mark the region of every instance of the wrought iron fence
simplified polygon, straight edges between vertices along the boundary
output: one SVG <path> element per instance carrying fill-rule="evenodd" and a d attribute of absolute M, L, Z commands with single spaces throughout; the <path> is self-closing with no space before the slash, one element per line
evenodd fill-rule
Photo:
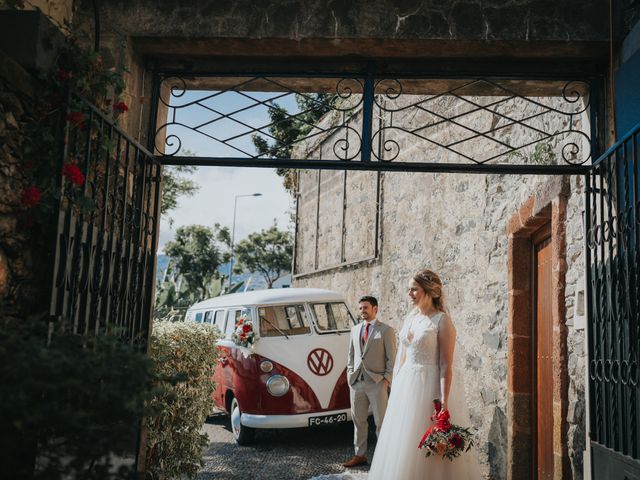
<path fill-rule="evenodd" d="M 146 342 L 151 314 L 155 264 L 156 238 L 158 224 L 162 167 L 150 152 L 130 137 L 109 118 L 87 101 L 72 94 L 73 115 L 68 115 L 65 127 L 64 164 L 75 163 L 84 173 L 85 179 L 81 186 L 62 181 L 57 224 L 56 245 L 50 312 L 52 318 L 74 332 L 88 334 L 117 329 L 131 341 Z"/>
<path fill-rule="evenodd" d="M 640 124 L 632 132 L 622 139 L 596 161 L 587 178 L 586 214 L 587 222 L 587 256 L 589 339 L 590 423 L 592 444 L 607 448 L 597 450 L 596 456 L 616 452 L 640 460 L 638 412 L 640 398 L 638 393 L 640 338 L 640 200 L 638 191 L 640 187 L 639 164 Z M 605 463 L 595 461 L 596 469 Z"/>
<path fill-rule="evenodd" d="M 183 148 L 207 151 L 190 160 L 193 164 L 265 166 L 416 171 L 423 169 L 497 171 L 507 167 L 525 166 L 530 172 L 552 173 L 578 171 L 592 161 L 591 153 L 597 136 L 589 82 L 580 80 L 526 80 L 507 78 L 389 78 L 370 75 L 354 76 L 237 75 L 196 77 L 167 76 L 157 87 L 159 100 L 168 115 L 155 131 L 155 146 L 167 164 L 183 162 Z M 283 131 L 294 132 L 291 136 L 282 135 Z"/>

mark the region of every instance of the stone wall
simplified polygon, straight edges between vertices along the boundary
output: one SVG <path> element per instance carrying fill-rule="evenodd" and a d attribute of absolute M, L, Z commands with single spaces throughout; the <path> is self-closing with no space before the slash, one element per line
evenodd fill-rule
<path fill-rule="evenodd" d="M 440 273 L 444 281 L 448 304 L 457 330 L 473 424 L 479 430 L 481 439 L 479 451 L 485 478 L 506 479 L 508 422 L 507 399 L 508 253 L 507 222 L 536 191 L 544 190 L 551 179 L 543 176 L 446 174 L 440 173 L 382 173 L 380 250 L 378 261 L 298 277 L 293 286 L 323 287 L 344 293 L 351 308 L 355 310 L 357 299 L 366 293 L 379 297 L 381 318 L 398 329 L 408 309 L 407 284 L 411 274 L 419 268 L 428 267 Z M 575 303 L 576 294 L 583 299 L 582 178 L 570 178 L 571 185 L 566 224 L 566 296 L 568 335 L 569 413 L 567 418 L 570 465 L 576 479 L 582 478 L 582 453 L 585 445 L 584 404 L 584 322 L 574 320 L 583 306 Z M 424 147 L 406 138 L 401 145 L 400 161 L 416 157 Z M 365 216 L 352 219 L 351 229 L 366 231 Z M 298 231 L 309 228 L 310 217 L 299 217 Z M 319 222 L 333 222 L 330 212 L 326 212 Z M 376 191 L 360 191 L 369 202 Z M 319 256 L 331 256 L 334 252 L 320 248 Z M 318 175 L 314 172 L 302 172 L 300 185 L 304 186 L 304 175 Z M 335 240 L 326 240 L 321 245 L 331 245 Z M 448 105 L 449 100 L 443 98 L 442 105 Z M 517 103 L 512 108 L 525 108 Z"/>
<path fill-rule="evenodd" d="M 536 0 L 478 2 L 474 0 L 451 2 L 438 0 L 393 2 L 382 0 L 341 2 L 333 0 L 274 0 L 256 3 L 251 0 L 183 2 L 144 0 L 129 1 L 119 0 L 102 4 L 102 9 L 105 19 L 125 32 L 134 32 L 140 36 L 278 38 L 400 38 L 477 39 L 487 40 L 510 39 L 533 40 L 589 40 L 606 38 L 606 2 L 599 1 L 585 2 L 574 0 L 553 3 Z M 83 7 L 87 10 L 92 3 L 85 1 Z"/>
<path fill-rule="evenodd" d="M 13 61 L 0 51 L 0 318 L 4 320 L 18 316 L 22 313 L 22 306 L 34 300 L 29 230 L 25 227 L 21 217 L 21 193 L 25 186 L 25 178 L 22 172 L 23 164 L 23 152 L 29 141 L 26 135 L 25 127 L 33 118 L 33 103 L 36 92 L 35 80 Z"/>

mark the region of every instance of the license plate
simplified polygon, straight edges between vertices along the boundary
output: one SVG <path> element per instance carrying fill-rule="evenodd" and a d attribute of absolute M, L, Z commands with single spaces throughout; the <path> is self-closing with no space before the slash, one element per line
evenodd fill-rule
<path fill-rule="evenodd" d="M 339 414 L 334 414 L 321 416 L 311 417 L 308 420 L 310 426 L 329 425 L 339 423 L 347 422 L 347 413 L 341 413 Z"/>

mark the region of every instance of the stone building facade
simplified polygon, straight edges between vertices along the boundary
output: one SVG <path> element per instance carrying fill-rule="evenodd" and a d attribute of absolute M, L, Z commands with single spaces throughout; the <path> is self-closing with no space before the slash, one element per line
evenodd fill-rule
<path fill-rule="evenodd" d="M 31 124 L 35 115 L 34 106 L 38 86 L 32 76 L 14 61 L 0 51 L 0 320 L 5 321 L 18 319 L 24 312 L 24 306 L 33 302 L 37 298 L 33 282 L 34 270 L 32 251 L 32 233 L 24 222 L 21 193 L 26 185 L 23 157 L 25 148 L 29 143 L 27 127 Z"/>
<path fill-rule="evenodd" d="M 353 311 L 360 296 L 370 293 L 380 299 L 380 317 L 398 330 L 408 310 L 407 282 L 418 268 L 429 268 L 442 274 L 447 300 L 458 334 L 458 342 L 473 426 L 478 429 L 481 440 L 478 448 L 485 479 L 528 478 L 532 459 L 530 454 L 535 425 L 531 425 L 532 382 L 531 367 L 535 353 L 531 351 L 531 235 L 546 224 L 550 227 L 553 246 L 554 356 L 553 402 L 554 434 L 555 478 L 582 479 L 585 447 L 585 364 L 583 196 L 583 177 L 564 177 L 438 173 L 300 171 L 293 286 L 323 287 L 344 293 Z M 429 147 L 418 138 L 399 138 L 399 162 L 422 156 Z M 492 120 L 478 115 L 466 124 L 483 132 Z M 299 147 L 298 154 L 324 148 L 331 151 L 331 141 Z M 479 153 L 495 147 L 487 140 L 473 147 Z M 456 111 L 451 98 L 438 101 L 441 108 Z M 512 104 L 512 112 L 529 108 L 525 100 Z M 442 161 L 456 161 L 452 152 L 438 152 Z M 413 127 L 427 121 L 424 114 L 412 117 Z M 453 135 L 445 128 L 434 134 L 441 139 Z M 578 127 L 588 128 L 585 116 Z M 527 134 L 509 129 L 511 136 Z"/>

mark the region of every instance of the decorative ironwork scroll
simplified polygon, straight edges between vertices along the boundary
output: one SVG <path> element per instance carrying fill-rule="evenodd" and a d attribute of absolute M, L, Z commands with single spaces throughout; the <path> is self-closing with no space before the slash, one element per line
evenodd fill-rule
<path fill-rule="evenodd" d="M 183 78 L 174 76 L 163 79 L 158 98 L 167 115 L 156 130 L 155 149 L 166 157 L 182 157 L 185 151 L 190 151 L 200 158 L 221 159 L 252 160 L 280 159 L 285 160 L 436 164 L 577 166 L 586 165 L 592 160 L 592 133 L 589 84 L 582 81 L 529 80 L 477 78 L 463 79 L 344 77 L 240 76 Z"/>
<path fill-rule="evenodd" d="M 633 132 L 617 143 L 596 162 L 587 178 L 586 216 L 587 222 L 587 252 L 589 344 L 590 422 L 595 471 L 594 478 L 622 478 L 600 469 L 611 461 L 601 461 L 602 456 L 617 455 L 640 459 L 638 411 L 639 392 L 640 314 L 640 198 L 638 193 L 640 186 L 639 164 L 640 124 Z M 619 465 L 629 466 L 627 461 L 618 460 Z"/>
<path fill-rule="evenodd" d="M 80 98 L 73 105 L 79 105 L 84 119 L 82 123 L 67 123 L 64 161 L 77 163 L 85 174 L 85 181 L 79 188 L 63 182 L 58 216 L 53 285 L 50 309 L 51 317 L 76 333 L 94 334 L 103 331 L 116 329 L 132 341 L 147 342 L 154 280 L 157 224 L 162 167 L 147 150 L 132 139 L 97 109 Z"/>

